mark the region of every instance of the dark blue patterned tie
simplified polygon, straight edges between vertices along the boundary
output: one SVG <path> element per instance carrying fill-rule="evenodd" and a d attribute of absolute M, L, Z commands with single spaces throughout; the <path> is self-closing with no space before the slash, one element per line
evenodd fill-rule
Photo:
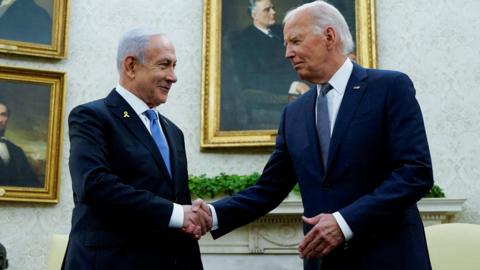
<path fill-rule="evenodd" d="M 328 110 L 328 105 L 327 94 L 333 87 L 328 83 L 321 86 L 320 92 L 317 98 L 317 102 L 316 106 L 317 110 L 317 123 L 316 123 L 319 140 L 324 168 L 325 170 L 327 165 L 329 147 L 330 139 L 330 120 Z"/>
<path fill-rule="evenodd" d="M 145 111 L 145 115 L 146 115 L 150 122 L 150 128 L 152 136 L 161 154 L 166 166 L 168 172 L 171 177 L 169 149 L 166 139 L 160 128 L 159 121 L 157 120 L 158 118 L 158 114 L 155 110 L 151 109 Z"/>

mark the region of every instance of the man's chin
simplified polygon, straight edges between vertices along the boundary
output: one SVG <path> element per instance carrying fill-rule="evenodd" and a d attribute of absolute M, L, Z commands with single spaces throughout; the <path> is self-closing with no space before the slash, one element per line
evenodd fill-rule
<path fill-rule="evenodd" d="M 300 70 L 297 70 L 297 74 L 300 79 L 303 80 L 307 80 L 308 76 L 308 74 L 306 74 Z"/>
<path fill-rule="evenodd" d="M 158 105 L 156 106 L 163 104 L 167 102 L 168 96 L 163 96 L 158 99 Z"/>

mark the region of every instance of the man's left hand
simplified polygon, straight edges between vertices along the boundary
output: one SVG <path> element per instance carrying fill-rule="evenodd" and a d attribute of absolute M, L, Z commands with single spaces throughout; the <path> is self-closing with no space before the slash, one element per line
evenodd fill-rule
<path fill-rule="evenodd" d="M 316 258 L 326 256 L 339 245 L 345 241 L 343 234 L 334 217 L 332 214 L 320 214 L 311 218 L 302 217 L 304 222 L 313 226 L 313 227 L 305 236 L 299 246 L 300 258 Z"/>

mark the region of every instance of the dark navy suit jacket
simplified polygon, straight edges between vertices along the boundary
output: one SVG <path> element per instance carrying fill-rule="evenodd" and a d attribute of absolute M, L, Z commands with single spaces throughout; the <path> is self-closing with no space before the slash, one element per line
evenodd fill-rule
<path fill-rule="evenodd" d="M 250 89 L 257 89 L 272 93 L 287 95 L 291 82 L 299 80 L 297 75 L 288 60 L 284 58 L 285 50 L 283 39 L 282 28 L 277 25 L 272 26 L 271 30 L 274 36 L 270 37 L 254 26 L 250 25 L 241 32 L 232 43 L 232 48 L 234 52 L 236 72 L 240 78 L 239 83 L 241 86 L 241 90 Z M 289 101 L 285 98 L 285 104 Z"/>
<path fill-rule="evenodd" d="M 172 178 L 169 176 L 160 153 L 152 137 L 136 113 L 116 91 L 112 91 L 106 98 L 81 105 L 73 109 L 69 116 L 70 154 L 70 168 L 75 206 L 72 217 L 72 227 L 64 265 L 65 269 L 190 269 L 194 270 L 203 269 L 197 241 L 168 226 L 173 207 L 172 201 L 183 205 L 191 203 L 188 187 L 188 176 L 183 133 L 173 123 L 161 115 L 160 120 L 170 148 Z"/>
<path fill-rule="evenodd" d="M 6 39 L 18 41 L 35 43 L 50 44 L 52 37 L 52 21 L 49 14 L 42 8 L 35 3 L 34 0 L 16 0 L 5 12 L 0 18 L 0 39 Z"/>
<path fill-rule="evenodd" d="M 323 259 L 322 269 L 390 269 L 431 269 L 421 218 L 416 204 L 432 186 L 433 180 L 429 150 L 420 107 L 415 97 L 415 90 L 411 81 L 406 75 L 399 72 L 365 69 L 355 64 L 346 88 L 331 137 L 327 168 L 323 169 L 315 122 L 315 112 L 316 88 L 311 90 L 285 108 L 278 132 L 276 147 L 256 185 L 241 192 L 230 198 L 226 198 L 213 204 L 218 214 L 219 229 L 212 232 L 213 237 L 218 237 L 267 213 L 274 208 L 284 199 L 295 184 L 299 182 L 304 208 L 304 215 L 310 217 L 323 213 L 340 212 L 354 233 L 346 248 L 339 247 Z M 306 264 L 305 269 L 319 269 L 312 265 Z M 305 233 L 311 228 L 305 227 Z"/>
<path fill-rule="evenodd" d="M 232 48 L 234 59 L 235 74 L 238 76 L 239 91 L 235 92 L 235 96 L 242 95 L 246 110 L 246 115 L 249 129 L 273 129 L 278 126 L 281 114 L 283 109 L 288 102 L 288 93 L 292 82 L 300 80 L 288 60 L 284 58 L 285 52 L 285 48 L 283 44 L 283 37 L 281 25 L 273 25 L 271 29 L 273 37 L 267 35 L 253 25 L 250 25 L 241 32 L 232 43 Z"/>
<path fill-rule="evenodd" d="M 0 157 L 0 186 L 30 187 L 42 187 L 42 182 L 38 178 L 30 165 L 26 156 L 24 152 L 21 148 L 6 139 L 5 142 L 10 156 L 10 160 L 7 165 Z"/>

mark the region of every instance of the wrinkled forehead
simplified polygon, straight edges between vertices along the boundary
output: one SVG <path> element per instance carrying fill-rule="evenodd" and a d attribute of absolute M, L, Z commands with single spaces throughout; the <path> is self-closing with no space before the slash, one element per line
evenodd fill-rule
<path fill-rule="evenodd" d="M 155 36 L 151 37 L 149 45 L 146 49 L 147 49 L 147 55 L 149 56 L 156 57 L 160 56 L 168 58 L 173 61 L 177 61 L 176 60 L 175 48 L 173 44 L 169 39 L 164 36 L 157 35 L 159 36 Z"/>
<path fill-rule="evenodd" d="M 311 31 L 314 25 L 312 21 L 312 17 L 310 16 L 302 16 L 298 13 L 294 14 L 285 22 L 283 30 L 284 30 L 284 37 L 286 38 L 291 35 L 294 34 L 302 33 Z"/>
<path fill-rule="evenodd" d="M 166 50 L 170 50 L 175 51 L 175 49 L 173 43 L 164 35 L 155 35 L 150 38 L 150 42 L 149 47 L 153 47 L 162 48 Z"/>

